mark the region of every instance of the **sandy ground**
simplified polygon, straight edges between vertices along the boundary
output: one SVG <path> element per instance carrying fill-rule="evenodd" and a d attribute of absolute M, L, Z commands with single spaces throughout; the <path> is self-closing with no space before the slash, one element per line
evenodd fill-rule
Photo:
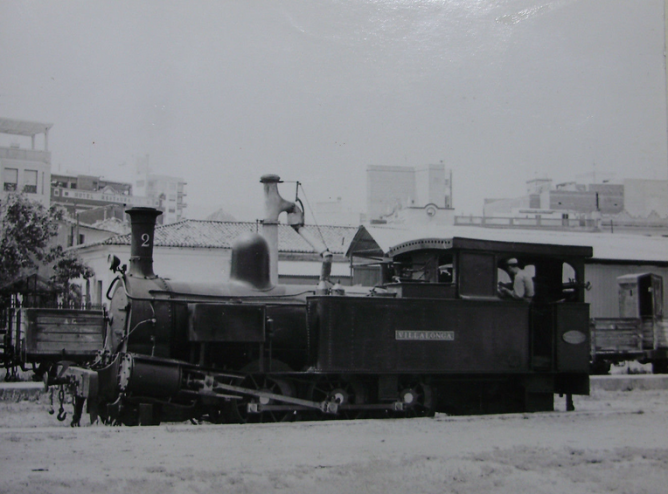
<path fill-rule="evenodd" d="M 668 390 L 607 391 L 596 389 L 590 397 L 575 397 L 576 412 L 565 412 L 565 400 L 557 398 L 558 412 L 469 417 L 451 417 L 439 414 L 434 418 L 243 425 L 179 424 L 132 428 L 91 425 L 73 429 L 48 414 L 46 399 L 0 402 L 0 493 L 209 493 L 251 493 L 268 492 L 291 493 L 537 493 L 592 493 L 665 494 L 668 490 Z"/>

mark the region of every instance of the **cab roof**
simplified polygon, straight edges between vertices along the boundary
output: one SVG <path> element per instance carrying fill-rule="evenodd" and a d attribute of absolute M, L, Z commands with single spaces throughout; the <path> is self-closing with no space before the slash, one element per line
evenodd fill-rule
<path fill-rule="evenodd" d="M 590 258 L 596 253 L 592 246 L 596 234 L 574 234 L 567 232 L 524 230 L 507 230 L 483 228 L 450 226 L 413 228 L 361 226 L 355 235 L 346 254 L 348 256 L 390 258 L 408 252 L 427 249 L 440 250 L 457 249 L 491 251 L 501 253 L 514 254 L 577 257 Z M 614 239 L 607 235 L 608 242 Z M 636 243 L 639 236 L 635 236 Z"/>

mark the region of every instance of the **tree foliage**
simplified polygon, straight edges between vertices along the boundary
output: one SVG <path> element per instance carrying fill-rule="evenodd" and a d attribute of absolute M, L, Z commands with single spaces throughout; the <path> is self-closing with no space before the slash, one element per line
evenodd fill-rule
<path fill-rule="evenodd" d="M 28 199 L 20 194 L 10 194 L 0 206 L 0 231 L 2 235 L 0 242 L 0 290 L 7 290 L 13 283 L 43 267 L 47 267 L 52 274 L 50 280 L 56 290 L 67 299 L 73 289 L 70 280 L 81 278 L 87 279 L 94 273 L 71 253 L 65 252 L 61 246 L 53 244 L 57 235 L 60 221 L 63 217 L 63 210 L 53 207 L 47 209 L 42 204 Z"/>
<path fill-rule="evenodd" d="M 79 305 L 83 302 L 81 291 L 79 285 L 71 283 L 71 280 L 80 278 L 87 279 L 92 277 L 94 273 L 89 267 L 82 263 L 80 259 L 70 253 L 63 252 L 61 247 L 57 246 L 54 252 L 56 259 L 52 267 L 54 273 L 51 277 L 50 280 L 58 292 L 62 295 L 64 304 L 70 304 Z"/>

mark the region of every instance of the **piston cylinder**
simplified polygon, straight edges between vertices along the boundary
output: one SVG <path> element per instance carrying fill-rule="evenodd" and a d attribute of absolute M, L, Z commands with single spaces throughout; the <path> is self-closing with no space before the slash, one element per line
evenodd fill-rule
<path fill-rule="evenodd" d="M 165 399 L 175 397 L 181 389 L 181 367 L 176 363 L 126 354 L 121 362 L 119 372 L 119 387 L 129 395 Z"/>

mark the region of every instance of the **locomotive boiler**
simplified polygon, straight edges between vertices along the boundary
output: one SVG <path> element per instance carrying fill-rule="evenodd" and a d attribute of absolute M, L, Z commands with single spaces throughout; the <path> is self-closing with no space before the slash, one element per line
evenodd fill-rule
<path fill-rule="evenodd" d="M 232 248 L 230 280 L 216 284 L 164 279 L 152 272 L 155 221 L 160 212 L 149 208 L 128 209 L 131 220 L 131 255 L 127 269 L 116 257 L 109 260 L 116 277 L 106 296 L 110 299 L 103 348 L 87 365 L 60 365 L 49 372 L 49 383 L 67 388 L 74 396 L 74 424 L 78 423 L 85 405 L 93 420 L 99 417 L 106 423 L 154 424 L 164 420 L 201 419 L 238 422 L 429 415 L 438 412 L 457 414 L 553 410 L 554 394 L 587 394 L 589 390 L 589 312 L 576 283 L 563 284 L 564 267 L 581 280 L 590 247 L 495 242 L 456 237 L 417 239 L 397 245 L 379 263 L 384 279 L 375 287 L 334 288 L 329 280 L 331 255 L 312 238 L 306 238 L 324 258 L 318 286 L 280 285 L 277 281 L 277 228 L 279 214 L 288 213 L 288 223 L 299 232 L 303 224 L 303 211 L 297 203 L 284 200 L 278 192 L 278 176 L 262 176 L 266 196 L 263 235 L 249 234 L 238 239 Z M 502 299 L 496 291 L 504 261 L 513 256 L 533 268 L 537 291 L 532 301 Z"/>

